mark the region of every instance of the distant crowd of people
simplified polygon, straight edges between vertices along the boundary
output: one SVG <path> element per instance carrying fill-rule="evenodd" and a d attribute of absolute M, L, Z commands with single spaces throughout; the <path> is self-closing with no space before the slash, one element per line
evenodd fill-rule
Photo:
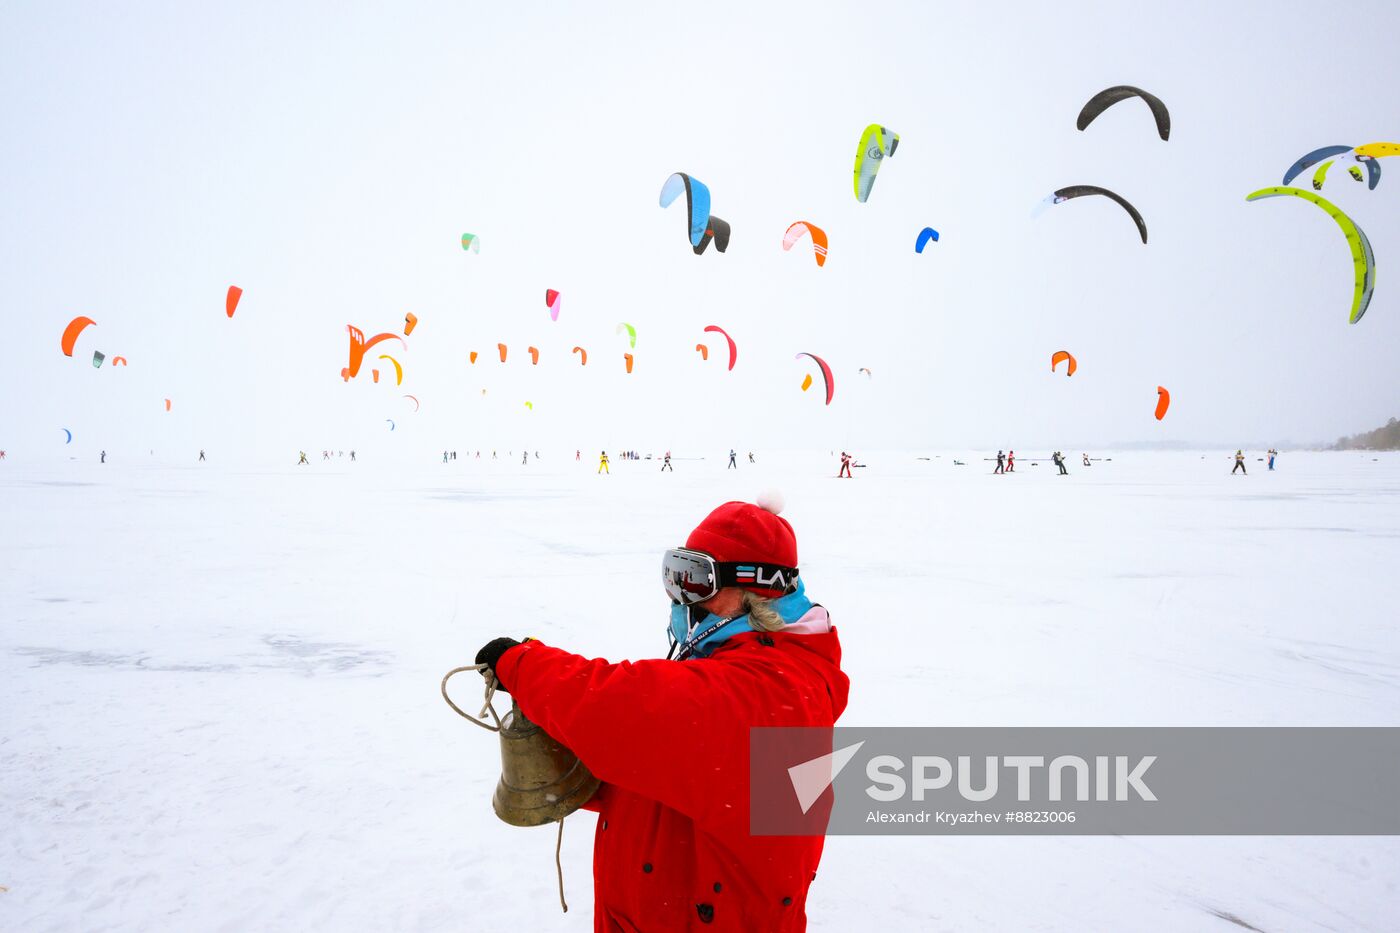
<path fill-rule="evenodd" d="M 993 474 L 1015 473 L 1016 455 L 1014 450 L 997 450 Z M 853 454 L 841 450 L 837 478 L 852 478 L 852 467 L 860 467 Z M 1237 449 L 1233 457 L 1234 465 L 1230 473 L 1247 473 L 1246 456 L 1242 449 Z M 1051 453 L 1051 461 L 1058 470 L 1058 475 L 1068 475 L 1065 455 L 1058 450 Z M 644 457 L 635 450 L 626 450 L 617 455 L 624 460 L 654 459 L 650 453 Z M 667 450 L 661 457 L 661 472 L 674 472 L 671 451 Z M 346 451 L 322 449 L 322 462 L 346 457 Z M 1274 472 L 1279 454 L 1276 448 L 1266 450 L 1267 469 Z M 601 451 L 597 473 L 610 473 L 610 461 L 606 451 Z M 726 469 L 738 469 L 737 450 L 730 448 Z M 442 462 L 447 463 L 459 459 L 456 450 L 443 450 Z M 298 465 L 310 465 L 307 453 L 299 450 Z M 1083 466 L 1087 468 L 1093 464 L 1087 452 L 1081 456 Z M 197 462 L 207 462 L 205 449 L 198 449 Z M 528 464 L 532 452 L 522 450 L 522 465 Z M 747 463 L 756 464 L 755 454 L 751 451 L 747 453 Z M 356 462 L 358 453 L 353 449 L 348 452 L 350 462 Z M 100 463 L 106 464 L 107 454 L 104 448 L 99 455 Z M 498 460 L 498 452 L 494 450 L 490 452 L 490 460 Z M 575 461 L 581 461 L 581 450 L 575 449 Z M 537 450 L 533 452 L 533 459 L 539 460 L 541 453 Z M 481 459 L 481 450 L 475 450 L 474 459 Z M 6 450 L 0 450 L 0 460 L 6 459 Z M 964 466 L 964 462 L 954 459 L 954 466 Z M 513 456 L 513 451 L 509 451 L 508 456 Z"/>
<path fill-rule="evenodd" d="M 1231 475 L 1240 472 L 1247 475 L 1247 469 L 1245 464 L 1246 456 L 1242 449 L 1237 449 L 1234 458 L 1234 465 L 1231 471 Z M 1276 460 L 1278 456 L 1278 452 L 1275 448 L 1270 448 L 1266 451 L 1267 459 L 1267 469 L 1274 472 Z"/>
<path fill-rule="evenodd" d="M 342 450 L 336 451 L 327 450 L 323 449 L 322 454 L 322 461 L 328 461 L 334 458 L 344 458 L 346 452 Z M 298 465 L 311 465 L 306 451 L 299 451 L 299 456 Z M 349 459 L 352 463 L 356 461 L 356 450 L 349 450 Z M 204 462 L 205 458 L 204 451 L 200 449 L 199 460 Z"/>
<path fill-rule="evenodd" d="M 995 457 L 995 466 L 992 472 L 997 475 L 1015 472 L 1016 455 L 1014 450 L 998 450 Z M 1058 450 L 1052 452 L 1050 459 L 1058 471 L 1058 475 L 1068 475 L 1065 455 Z M 1230 473 L 1241 472 L 1247 474 L 1245 453 L 1240 448 L 1234 455 L 1234 466 Z M 1274 471 L 1278 453 L 1276 449 L 1270 448 L 1267 452 L 1267 464 L 1270 471 Z M 1087 468 L 1093 464 L 1087 452 L 1081 455 L 1082 465 Z M 965 465 L 960 461 L 954 460 L 954 465 Z"/>
<path fill-rule="evenodd" d="M 998 449 L 995 459 L 996 465 L 993 471 L 994 474 L 1002 474 L 1015 472 L 1016 455 L 1014 450 L 1003 451 Z M 1051 462 L 1058 468 L 1058 475 L 1068 475 L 1065 455 L 1058 450 L 1051 453 Z M 1086 452 L 1081 456 L 1084 467 L 1090 466 L 1090 459 Z M 963 465 L 959 462 L 955 461 L 955 465 Z"/>

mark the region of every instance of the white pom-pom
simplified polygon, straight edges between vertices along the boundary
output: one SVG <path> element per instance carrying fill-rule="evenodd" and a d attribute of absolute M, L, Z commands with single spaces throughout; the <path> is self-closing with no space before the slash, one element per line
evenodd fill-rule
<path fill-rule="evenodd" d="M 768 489 L 759 494 L 756 501 L 757 506 L 776 515 L 780 514 L 785 505 L 784 497 L 778 489 Z"/>

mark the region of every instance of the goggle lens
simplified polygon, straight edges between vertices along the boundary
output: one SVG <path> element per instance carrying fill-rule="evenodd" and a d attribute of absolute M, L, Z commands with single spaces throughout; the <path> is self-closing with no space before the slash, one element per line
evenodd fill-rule
<path fill-rule="evenodd" d="M 671 601 L 684 605 L 692 605 L 708 599 L 719 591 L 718 570 L 713 559 L 703 553 L 681 549 L 671 549 L 663 557 L 663 585 Z"/>

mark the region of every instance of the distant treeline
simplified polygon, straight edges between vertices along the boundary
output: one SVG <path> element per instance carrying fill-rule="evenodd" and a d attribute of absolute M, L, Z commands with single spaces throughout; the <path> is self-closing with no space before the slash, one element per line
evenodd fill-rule
<path fill-rule="evenodd" d="M 1339 439 L 1333 448 L 1340 450 L 1360 449 L 1377 450 L 1400 450 L 1400 421 L 1392 417 L 1386 425 L 1369 432 Z"/>

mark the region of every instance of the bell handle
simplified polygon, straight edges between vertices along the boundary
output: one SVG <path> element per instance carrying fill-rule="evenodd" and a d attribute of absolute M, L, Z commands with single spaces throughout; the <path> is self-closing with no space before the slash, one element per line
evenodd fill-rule
<path fill-rule="evenodd" d="M 446 703 L 463 718 L 475 725 L 493 732 L 499 732 L 501 728 L 501 721 L 492 704 L 496 686 L 494 675 L 488 670 L 486 681 L 485 701 L 481 711 L 474 717 L 464 711 L 452 700 L 447 691 L 448 680 L 455 675 L 467 671 L 480 671 L 488 667 L 483 664 L 457 667 L 451 670 L 442 678 L 441 693 Z M 494 726 L 478 721 L 485 718 L 488 712 L 495 723 Z"/>

